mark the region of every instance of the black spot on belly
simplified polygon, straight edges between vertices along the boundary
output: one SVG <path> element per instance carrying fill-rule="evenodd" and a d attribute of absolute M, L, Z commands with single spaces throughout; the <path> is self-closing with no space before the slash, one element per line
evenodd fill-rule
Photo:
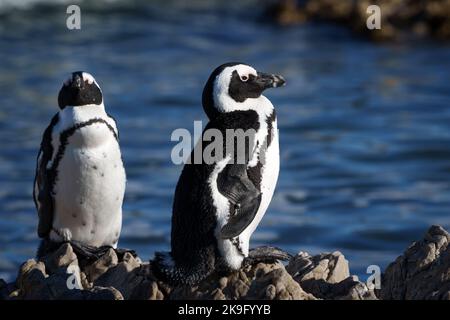
<path fill-rule="evenodd" d="M 77 215 L 76 214 L 72 214 L 73 219 L 74 218 L 77 218 Z"/>
<path fill-rule="evenodd" d="M 253 167 L 249 167 L 247 170 L 248 178 L 254 183 L 257 188 L 261 191 L 261 187 L 262 173 L 263 164 L 267 159 L 265 158 L 267 149 L 270 145 L 273 139 L 273 124 L 276 118 L 275 110 L 273 110 L 270 116 L 266 118 L 267 127 L 268 133 L 263 144 L 262 145 L 259 152 L 257 165 Z"/>
<path fill-rule="evenodd" d="M 104 177 L 104 173 L 101 173 L 101 177 Z"/>
<path fill-rule="evenodd" d="M 58 149 L 54 157 L 54 160 L 51 167 L 48 171 L 48 180 L 50 183 L 50 188 L 49 192 L 54 195 L 54 187 L 57 181 L 58 175 L 58 170 L 59 164 L 62 159 L 68 144 L 68 139 L 78 130 L 85 127 L 95 124 L 102 124 L 106 125 L 114 137 L 117 142 L 119 141 L 118 136 L 115 130 L 106 120 L 99 118 L 94 118 L 89 120 L 75 125 L 70 128 L 63 131 L 60 135 L 60 144 Z M 52 124 L 54 125 L 58 119 L 56 116 L 52 120 Z M 90 159 L 90 156 L 87 156 L 87 159 Z M 52 154 L 52 148 L 50 154 Z"/>
<path fill-rule="evenodd" d="M 249 178 L 253 183 L 258 190 L 261 190 L 262 170 L 262 164 L 259 160 L 257 164 L 257 165 L 253 167 L 249 167 L 247 170 L 247 174 Z"/>
<path fill-rule="evenodd" d="M 96 165 L 95 164 L 92 168 L 95 170 L 97 170 L 98 169 Z"/>
<path fill-rule="evenodd" d="M 84 220 L 82 223 L 83 226 L 86 226 L 87 224 Z"/>
<path fill-rule="evenodd" d="M 231 241 L 232 243 L 236 248 L 241 255 L 244 256 L 243 250 L 242 249 L 240 245 L 240 242 L 238 237 L 234 238 L 232 238 Z"/>
<path fill-rule="evenodd" d="M 275 110 L 273 110 L 270 116 L 266 118 L 267 128 L 268 132 L 267 141 L 267 147 L 269 147 L 273 139 L 273 124 L 276 118 L 276 114 Z"/>
<path fill-rule="evenodd" d="M 95 230 L 91 230 L 90 232 L 91 234 L 95 234 Z"/>

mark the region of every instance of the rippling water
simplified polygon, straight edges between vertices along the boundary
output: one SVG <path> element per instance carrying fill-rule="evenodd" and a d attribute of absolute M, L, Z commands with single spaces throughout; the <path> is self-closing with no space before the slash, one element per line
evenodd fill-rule
<path fill-rule="evenodd" d="M 300 250 L 314 252 L 341 250 L 351 262 L 351 271 L 364 278 L 366 266 L 376 264 L 385 267 L 413 240 L 420 238 L 430 224 L 450 225 L 450 47 L 439 43 L 415 42 L 392 45 L 377 45 L 356 38 L 343 29 L 328 25 L 309 24 L 293 28 L 275 27 L 259 17 L 262 10 L 261 2 L 247 1 L 241 6 L 222 1 L 195 1 L 185 5 L 180 1 L 101 1 L 96 5 L 82 4 L 82 31 L 68 31 L 65 27 L 65 1 L 19 1 L 28 5 L 18 8 L 15 1 L 0 1 L 0 182 L 0 276 L 12 280 L 19 264 L 34 255 L 38 242 L 36 231 L 37 218 L 31 195 L 35 161 L 42 133 L 57 108 L 56 97 L 62 82 L 71 71 L 82 69 L 93 73 L 102 87 L 108 111 L 116 117 L 121 135 L 121 144 L 128 177 L 121 246 L 134 248 L 143 259 L 151 258 L 155 250 L 169 250 L 172 194 L 182 167 L 171 164 L 170 151 L 176 143 L 170 141 L 170 133 L 177 128 L 193 129 L 193 120 L 205 120 L 200 102 L 203 85 L 212 69 L 223 62 L 237 60 L 246 62 L 263 71 L 283 74 L 289 83 L 285 88 L 266 92 L 278 110 L 281 148 L 281 169 L 279 183 L 270 208 L 254 236 L 252 245 L 269 244 L 280 246 L 294 253 Z"/>

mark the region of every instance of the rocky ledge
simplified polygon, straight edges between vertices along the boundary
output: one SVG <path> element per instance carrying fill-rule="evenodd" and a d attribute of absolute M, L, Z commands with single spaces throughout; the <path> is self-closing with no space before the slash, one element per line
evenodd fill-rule
<path fill-rule="evenodd" d="M 364 35 L 373 40 L 396 40 L 414 35 L 420 37 L 431 37 L 443 40 L 450 40 L 450 0 L 430 0 L 426 1 L 408 0 L 295 0 L 277 0 L 267 9 L 267 13 L 277 23 L 283 25 L 294 25 L 313 20 L 325 21 L 345 25 L 359 34 Z M 367 18 L 371 15 L 366 10 L 371 5 L 378 5 L 381 10 L 381 29 L 369 30 L 366 25 Z"/>
<path fill-rule="evenodd" d="M 382 276 L 381 289 L 373 290 L 355 276 L 350 275 L 348 262 L 340 252 L 326 253 L 312 256 L 302 251 L 292 258 L 286 266 L 281 263 L 259 263 L 242 269 L 227 276 L 213 274 L 196 286 L 192 287 L 172 287 L 156 278 L 151 271 L 151 262 L 143 262 L 138 258 L 127 252 L 119 258 L 112 248 L 98 260 L 80 266 L 78 259 L 70 244 L 62 244 L 59 249 L 39 260 L 30 259 L 21 266 L 16 281 L 9 284 L 0 279 L 0 299 L 116 299 L 149 299 L 153 300 L 172 299 L 284 299 L 307 300 L 327 299 L 350 300 L 383 299 L 450 299 L 450 235 L 442 227 L 432 226 L 421 241 L 415 242 L 399 257 L 389 265 Z"/>

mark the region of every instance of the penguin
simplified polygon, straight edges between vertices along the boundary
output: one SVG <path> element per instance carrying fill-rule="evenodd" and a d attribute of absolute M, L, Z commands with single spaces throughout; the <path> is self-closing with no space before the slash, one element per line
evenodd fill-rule
<path fill-rule="evenodd" d="M 63 84 L 58 96 L 59 111 L 53 118 L 44 132 L 37 159 L 33 197 L 39 217 L 37 233 L 42 240 L 36 256 L 41 257 L 64 242 L 69 242 L 77 254 L 88 259 L 97 257 L 110 248 L 117 248 L 122 222 L 122 204 L 125 190 L 126 178 L 119 143 L 119 135 L 115 120 L 106 113 L 101 88 L 91 74 L 77 70 Z"/>
<path fill-rule="evenodd" d="M 262 94 L 266 89 L 284 86 L 285 81 L 282 76 L 263 73 L 244 63 L 232 62 L 221 65 L 214 70 L 205 84 L 202 97 L 203 108 L 209 120 L 202 134 L 202 142 L 198 142 L 184 166 L 176 187 L 172 213 L 171 252 L 157 252 L 153 261 L 153 267 L 155 274 L 176 285 L 194 285 L 216 270 L 221 271 L 239 270 L 243 265 L 274 259 L 286 260 L 290 258 L 289 254 L 275 247 L 262 247 L 249 250 L 250 239 L 265 213 L 273 196 L 279 173 L 279 147 L 276 112 L 271 102 Z M 239 163 L 238 147 L 230 151 L 224 146 L 225 152 L 211 163 L 195 159 L 196 149 L 200 148 L 202 154 L 211 143 L 204 136 L 208 130 L 217 130 L 225 137 L 229 129 L 253 132 L 251 139 L 254 143 L 246 142 L 244 160 Z"/>

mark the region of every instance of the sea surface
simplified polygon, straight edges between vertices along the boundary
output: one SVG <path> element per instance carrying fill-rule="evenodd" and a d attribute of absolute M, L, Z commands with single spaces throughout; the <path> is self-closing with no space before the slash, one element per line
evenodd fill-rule
<path fill-rule="evenodd" d="M 94 1 L 7 1 L 0 3 L 0 277 L 13 281 L 20 263 L 34 256 L 39 241 L 36 234 L 37 216 L 32 199 L 32 189 L 36 158 L 43 131 L 57 110 L 57 93 L 70 72 L 82 69 L 93 74 L 103 89 L 107 110 L 117 119 L 123 156 L 128 178 L 124 209 L 124 220 L 120 246 L 135 249 L 143 260 L 151 259 L 156 250 L 170 250 L 170 220 L 174 189 L 182 167 L 171 162 L 171 151 L 178 141 L 171 141 L 171 133 L 178 128 L 194 129 L 194 120 L 206 120 L 201 105 L 201 94 L 205 81 L 216 66 L 229 61 L 243 61 L 262 71 L 282 74 L 287 80 L 287 87 L 270 91 L 266 94 L 277 108 L 281 154 L 281 169 L 277 189 L 269 209 L 252 239 L 252 246 L 275 245 L 294 253 L 304 250 L 312 254 L 340 250 L 350 262 L 351 272 L 366 280 L 368 265 L 378 265 L 383 269 L 413 241 L 421 238 L 430 225 L 438 224 L 450 229 L 450 46 L 438 42 L 413 40 L 395 44 L 376 44 L 357 37 L 336 25 L 311 23 L 295 27 L 277 27 L 263 14 L 265 1 Z M 67 4 L 78 3 L 81 8 L 81 30 L 66 29 Z"/>

